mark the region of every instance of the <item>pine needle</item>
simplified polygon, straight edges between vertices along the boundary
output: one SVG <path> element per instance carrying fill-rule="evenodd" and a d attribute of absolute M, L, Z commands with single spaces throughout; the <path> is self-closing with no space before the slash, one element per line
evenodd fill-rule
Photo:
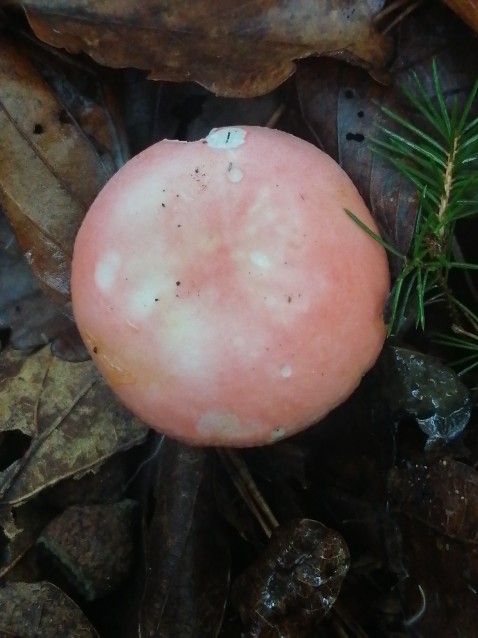
<path fill-rule="evenodd" d="M 419 195 L 419 210 L 409 251 L 405 256 L 373 232 L 350 211 L 345 211 L 359 226 L 383 246 L 389 252 L 402 260 L 403 268 L 396 281 L 392 294 L 388 331 L 390 335 L 402 332 L 409 316 L 415 316 L 415 328 L 425 329 L 429 304 L 441 303 L 447 310 L 453 334 L 439 336 L 440 343 L 462 349 L 466 355 L 461 359 L 466 371 L 478 367 L 478 316 L 456 297 L 448 282 L 451 270 L 478 270 L 478 264 L 458 260 L 455 255 L 457 222 L 478 217 L 478 118 L 470 117 L 478 94 L 478 79 L 461 110 L 456 99 L 449 107 L 441 83 L 437 65 L 433 61 L 432 70 L 434 97 L 430 96 L 416 74 L 414 78 L 415 91 L 405 90 L 406 98 L 423 121 L 418 124 L 387 108 L 382 109 L 398 130 L 385 126 L 380 128 L 380 135 L 373 142 L 373 150 L 385 158 L 413 183 Z"/>

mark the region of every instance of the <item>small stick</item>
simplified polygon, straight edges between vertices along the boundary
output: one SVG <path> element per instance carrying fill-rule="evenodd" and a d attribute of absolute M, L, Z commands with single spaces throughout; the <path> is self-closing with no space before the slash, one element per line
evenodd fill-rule
<path fill-rule="evenodd" d="M 232 480 L 236 488 L 256 518 L 259 524 L 269 539 L 273 530 L 280 525 L 259 490 L 246 464 L 238 452 L 230 448 L 218 448 L 217 452 L 222 462 L 230 474 Z"/>

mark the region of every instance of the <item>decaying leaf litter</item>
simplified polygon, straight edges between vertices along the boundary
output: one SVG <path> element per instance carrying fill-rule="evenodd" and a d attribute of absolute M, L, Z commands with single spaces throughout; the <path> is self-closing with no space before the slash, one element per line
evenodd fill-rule
<path fill-rule="evenodd" d="M 150 435 L 116 401 L 94 372 L 69 319 L 69 265 L 76 228 L 100 187 L 132 153 L 163 137 L 197 139 L 215 125 L 242 123 L 277 126 L 315 143 L 342 163 L 370 206 L 386 240 L 405 253 L 412 239 L 419 199 L 407 181 L 369 148 L 379 126 L 390 125 L 381 107 L 414 117 L 397 86 L 413 86 L 415 73 L 433 97 L 432 63 L 435 59 L 446 99 L 463 103 L 476 78 L 476 26 L 462 2 L 447 3 L 467 20 L 468 27 L 439 3 L 347 2 L 305 3 L 292 15 L 287 4 L 271 0 L 259 3 L 149 3 L 140 9 L 126 1 L 89 9 L 69 1 L 12 3 L 0 12 L 0 189 L 5 215 L 0 230 L 0 324 L 2 331 L 0 417 L 0 475 L 2 542 L 0 625 L 2 633 L 83 635 L 120 636 L 428 636 L 473 635 L 476 624 L 476 480 L 475 375 L 460 379 L 448 366 L 451 355 L 425 333 L 410 328 L 390 345 L 356 394 L 318 426 L 279 445 L 242 452 L 234 465 L 220 461 L 216 451 L 194 449 Z M 466 259 L 476 261 L 473 219 L 457 235 Z M 77 534 L 93 552 L 80 560 L 65 538 Z M 125 529 L 116 562 L 108 531 L 113 516 L 115 530 Z M 308 591 L 293 554 L 309 557 L 299 565 L 318 579 Z M 429 324 L 446 328 L 447 319 L 430 307 Z M 477 308 L 473 293 L 460 279 L 456 285 Z M 308 551 L 311 529 L 318 533 Z M 273 615 L 263 613 L 272 600 Z M 316 582 L 328 582 L 326 593 Z M 391 262 L 396 275 L 401 264 Z"/>

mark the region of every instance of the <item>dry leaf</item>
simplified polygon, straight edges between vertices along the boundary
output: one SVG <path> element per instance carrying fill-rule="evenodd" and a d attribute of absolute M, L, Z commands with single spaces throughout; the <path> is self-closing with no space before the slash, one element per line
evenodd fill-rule
<path fill-rule="evenodd" d="M 185 638 L 210 637 L 217 636 L 220 630 L 228 594 L 230 566 L 230 550 L 225 538 L 223 527 L 215 509 L 215 503 L 211 488 L 211 463 L 213 451 L 189 446 L 164 438 L 149 466 L 151 495 L 147 496 L 155 509 L 145 510 L 144 533 L 146 570 L 143 584 L 144 588 L 139 616 L 140 635 L 150 638 L 177 637 Z"/>
<path fill-rule="evenodd" d="M 393 110 L 400 110 L 398 100 L 392 87 L 386 87 L 378 84 L 362 71 L 336 61 L 322 59 L 309 62 L 300 66 L 297 75 L 298 91 L 304 118 L 324 150 L 338 161 L 354 182 L 370 209 L 385 239 L 404 254 L 408 251 L 414 228 L 418 204 L 416 192 L 410 182 L 385 160 L 374 153 L 371 148 L 372 140 L 380 136 L 379 126 L 386 124 L 389 129 L 396 128 L 380 109 L 385 106 Z"/>
<path fill-rule="evenodd" d="M 21 257 L 11 226 L 0 208 L 0 327 L 5 328 L 9 326 L 6 315 L 11 307 L 24 297 L 35 293 L 38 289 L 36 282 L 28 266 Z"/>
<path fill-rule="evenodd" d="M 8 583 L 0 589 L 0 635 L 6 638 L 34 636 L 38 638 L 55 638 L 71 636 L 77 638 L 99 638 L 98 634 L 74 602 L 59 589 L 51 583 L 45 582 L 31 584 L 19 582 Z"/>
<path fill-rule="evenodd" d="M 478 0 L 442 0 L 448 6 L 468 24 L 474 31 L 478 33 Z"/>
<path fill-rule="evenodd" d="M 477 75 L 476 61 L 478 53 L 478 42 L 476 36 L 444 6 L 440 3 L 430 3 L 425 10 L 415 13 L 402 23 L 397 35 L 397 52 L 390 71 L 395 86 L 416 90 L 416 75 L 429 95 L 435 97 L 434 77 L 431 71 L 433 60 L 436 63 L 444 96 L 450 107 L 456 99 L 461 107 L 465 104 Z"/>
<path fill-rule="evenodd" d="M 134 543 L 134 526 L 137 510 L 137 501 L 126 499 L 116 503 L 93 505 L 73 506 L 66 509 L 46 527 L 38 541 L 45 554 L 53 563 L 55 572 L 59 572 L 84 599 L 91 601 L 112 593 L 123 583 L 132 570 L 135 556 Z"/>
<path fill-rule="evenodd" d="M 49 86 L 29 60 L 6 39 L 0 41 L 0 166 L 0 196 L 6 213 L 14 229 L 18 241 L 41 285 L 52 299 L 69 311 L 70 262 L 75 235 L 85 213 L 102 186 L 111 175 L 111 167 L 103 162 L 92 143 L 76 124 L 63 103 L 59 101 Z"/>
<path fill-rule="evenodd" d="M 34 559 L 30 561 L 26 560 L 22 565 L 22 559 L 28 555 L 34 548 L 38 537 L 42 530 L 50 521 L 52 517 L 51 511 L 42 504 L 32 500 L 17 508 L 12 508 L 8 505 L 0 507 L 0 526 L 3 538 L 0 551 L 0 578 L 13 580 L 34 579 L 40 579 L 39 571 L 36 567 Z"/>
<path fill-rule="evenodd" d="M 443 534 L 467 543 L 478 544 L 478 474 L 475 469 L 451 458 L 444 458 L 426 465 L 418 464 L 408 464 L 402 467 L 393 469 L 390 475 L 389 485 L 391 498 L 401 512 L 416 518 Z"/>
<path fill-rule="evenodd" d="M 0 329 L 9 329 L 9 343 L 13 348 L 23 350 L 31 350 L 44 345 L 64 332 L 72 329 L 74 325 L 66 316 L 62 314 L 56 305 L 39 290 L 37 282 L 28 265 L 22 257 L 12 229 L 4 214 L 0 211 Z"/>
<path fill-rule="evenodd" d="M 23 2 L 30 24 L 39 38 L 55 46 L 62 47 L 73 53 L 86 52 L 101 64 L 117 68 L 132 67 L 151 71 L 151 78 L 175 81 L 194 80 L 222 96 L 251 97 L 267 93 L 285 81 L 295 71 L 294 60 L 312 55 L 328 54 L 355 62 L 367 68 L 381 69 L 391 55 L 391 40 L 376 31 L 372 18 L 383 8 L 384 0 L 335 0 L 319 3 L 315 0 L 305 0 L 295 3 L 285 0 L 259 0 L 255 2 L 238 2 L 234 0 L 150 0 L 139 5 L 132 0 L 93 2 L 62 0 L 32 0 Z"/>
<path fill-rule="evenodd" d="M 234 582 L 233 593 L 235 605 L 247 630 L 245 635 L 255 638 L 271 638 L 282 636 L 298 638 L 307 636 L 322 618 L 330 611 L 336 600 L 349 567 L 349 551 L 343 538 L 336 532 L 314 520 L 298 519 L 289 522 L 275 529 L 269 542 L 261 556 Z"/>
<path fill-rule="evenodd" d="M 413 628 L 413 636 L 440 638 L 461 637 L 471 638 L 475 636 L 478 623 L 478 609 L 476 603 L 476 583 L 478 579 L 478 545 L 462 542 L 444 535 L 413 517 L 398 514 L 394 525 L 400 543 L 390 547 L 392 560 L 401 562 L 402 568 L 396 589 L 400 592 L 402 617 L 406 625 Z"/>
<path fill-rule="evenodd" d="M 19 430 L 33 439 L 26 454 L 0 473 L 0 495 L 4 503 L 20 504 L 45 488 L 67 477 L 84 472 L 97 466 L 116 453 L 142 443 L 147 433 L 146 427 L 120 405 L 112 393 L 97 376 L 92 362 L 68 363 L 52 356 L 51 350 L 47 347 L 26 358 L 10 350 L 4 351 L 0 357 L 0 376 L 2 380 L 0 398 L 0 431 Z"/>

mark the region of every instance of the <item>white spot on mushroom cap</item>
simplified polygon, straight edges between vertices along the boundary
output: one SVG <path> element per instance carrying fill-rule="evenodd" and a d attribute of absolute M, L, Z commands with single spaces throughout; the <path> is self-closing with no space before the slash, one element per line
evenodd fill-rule
<path fill-rule="evenodd" d="M 239 147 L 245 142 L 246 134 L 246 130 L 236 127 L 224 127 L 226 128 L 213 129 L 205 139 L 209 147 L 219 149 L 230 149 Z"/>
<path fill-rule="evenodd" d="M 292 373 L 292 368 L 289 364 L 285 364 L 281 369 L 281 375 L 283 378 L 287 378 L 291 377 Z"/>
<path fill-rule="evenodd" d="M 246 444 L 250 441 L 256 440 L 259 432 L 264 431 L 264 426 L 255 421 L 249 421 L 242 419 L 234 413 L 224 409 L 211 409 L 202 414 L 197 423 L 197 431 L 200 436 L 211 441 L 220 442 L 224 442 L 233 440 L 240 441 Z M 284 430 L 277 438 L 284 436 L 285 432 Z"/>
<path fill-rule="evenodd" d="M 144 218 L 145 210 L 145 202 L 158 202 L 158 198 L 165 196 L 169 187 L 171 187 L 171 181 L 159 174 L 156 180 L 151 180 L 147 170 L 142 173 L 135 175 L 135 179 L 132 179 L 128 189 L 122 189 L 121 194 L 121 206 L 118 205 L 115 210 L 115 214 L 126 223 L 132 223 L 140 217 Z M 160 206 L 159 202 L 156 206 Z"/>
<path fill-rule="evenodd" d="M 102 292 L 109 292 L 114 285 L 121 263 L 121 258 L 119 253 L 115 251 L 108 251 L 96 265 L 94 275 L 96 284 Z"/>
<path fill-rule="evenodd" d="M 231 163 L 228 165 L 227 176 L 230 182 L 235 183 L 239 183 L 243 178 L 243 172 L 240 168 L 235 165 Z"/>
<path fill-rule="evenodd" d="M 217 358 L 213 345 L 217 337 L 217 325 L 209 315 L 200 313 L 194 303 L 183 300 L 180 305 L 169 311 L 162 330 L 158 339 L 168 341 L 162 344 L 165 353 L 169 352 L 171 357 L 170 366 L 172 371 L 183 378 L 190 377 L 196 381 L 202 380 L 206 385 L 216 372 Z"/>
<path fill-rule="evenodd" d="M 147 318 L 154 308 L 164 295 L 170 295 L 176 286 L 172 278 L 162 281 L 157 278 L 149 278 L 145 279 L 134 286 L 134 288 L 131 292 L 128 301 L 128 319 L 133 322 Z"/>
<path fill-rule="evenodd" d="M 248 224 L 251 229 L 251 233 L 255 233 L 257 229 L 261 228 L 270 223 L 274 223 L 277 219 L 277 209 L 273 206 L 271 206 L 271 192 L 270 188 L 266 186 L 261 186 L 257 191 L 257 195 L 251 203 L 247 211 L 248 219 Z"/>
<path fill-rule="evenodd" d="M 250 261 L 255 265 L 264 270 L 268 270 L 271 266 L 271 262 L 269 258 L 266 254 L 261 251 L 254 251 L 250 253 Z"/>
<path fill-rule="evenodd" d="M 274 295 L 268 294 L 264 299 L 265 304 L 268 308 L 272 310 L 276 310 L 281 307 L 281 305 L 278 298 Z"/>
<path fill-rule="evenodd" d="M 283 438 L 286 434 L 286 430 L 282 427 L 278 427 L 271 431 L 269 438 L 271 442 L 274 442 L 279 440 Z"/>
<path fill-rule="evenodd" d="M 209 410 L 202 415 L 199 419 L 197 426 L 198 433 L 206 437 L 218 437 L 226 439 L 230 436 L 235 437 L 240 434 L 242 429 L 240 419 L 234 414 L 225 411 L 217 410 Z"/>

